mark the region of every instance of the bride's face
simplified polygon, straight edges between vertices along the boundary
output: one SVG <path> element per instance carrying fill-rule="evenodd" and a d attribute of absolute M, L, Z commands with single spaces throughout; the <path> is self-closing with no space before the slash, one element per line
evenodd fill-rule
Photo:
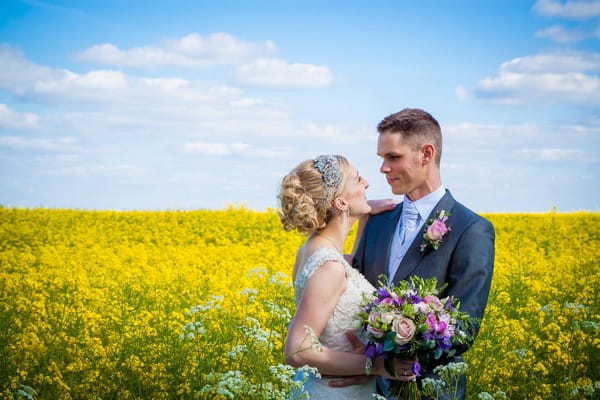
<path fill-rule="evenodd" d="M 370 213 L 371 209 L 367 202 L 366 194 L 366 190 L 369 186 L 367 181 L 361 177 L 358 171 L 351 164 L 346 171 L 347 177 L 343 193 L 343 199 L 346 200 L 350 208 L 352 215 L 359 216 Z"/>

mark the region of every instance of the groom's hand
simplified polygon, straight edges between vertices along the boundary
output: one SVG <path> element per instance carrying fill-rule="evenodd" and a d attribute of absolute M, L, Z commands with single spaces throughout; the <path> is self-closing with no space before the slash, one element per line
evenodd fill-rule
<path fill-rule="evenodd" d="M 373 376 L 361 375 L 356 375 L 354 376 L 347 376 L 340 379 L 329 381 L 329 386 L 334 387 L 342 387 L 361 384 L 368 382 Z M 364 354 L 365 346 L 357 337 L 352 331 L 349 330 L 345 332 L 347 338 L 352 345 L 354 349 L 350 353 Z"/>

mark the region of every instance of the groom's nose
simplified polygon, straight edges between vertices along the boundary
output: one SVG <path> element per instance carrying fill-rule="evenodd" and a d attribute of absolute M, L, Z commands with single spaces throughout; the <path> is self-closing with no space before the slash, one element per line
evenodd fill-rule
<path fill-rule="evenodd" d="M 383 160 L 379 170 L 380 170 L 381 173 L 385 174 L 390 171 L 390 169 L 386 164 L 385 160 Z"/>

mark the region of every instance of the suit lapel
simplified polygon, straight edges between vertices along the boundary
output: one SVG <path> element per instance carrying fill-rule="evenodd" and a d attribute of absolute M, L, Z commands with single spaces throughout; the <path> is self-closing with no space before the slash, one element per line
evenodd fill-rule
<path fill-rule="evenodd" d="M 430 248 L 426 248 L 423 252 L 419 249 L 423 240 L 423 233 L 418 233 L 405 255 L 396 273 L 392 282 L 396 283 L 407 278 L 418 266 L 427 252 L 432 250 Z M 442 209 L 450 213 L 456 202 L 447 189 L 446 193 L 433 209 L 430 215 L 426 219 L 422 232 L 427 225 L 429 220 L 437 216 Z"/>

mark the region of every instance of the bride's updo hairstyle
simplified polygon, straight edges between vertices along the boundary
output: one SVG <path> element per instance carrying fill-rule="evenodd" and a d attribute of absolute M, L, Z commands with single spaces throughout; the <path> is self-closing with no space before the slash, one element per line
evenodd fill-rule
<path fill-rule="evenodd" d="M 312 160 L 303 161 L 287 175 L 283 178 L 278 198 L 281 209 L 278 214 L 285 230 L 295 230 L 305 234 L 309 234 L 325 227 L 335 212 L 333 200 L 341 195 L 345 182 L 346 172 L 350 165 L 347 159 L 339 155 L 321 155 Z"/>

